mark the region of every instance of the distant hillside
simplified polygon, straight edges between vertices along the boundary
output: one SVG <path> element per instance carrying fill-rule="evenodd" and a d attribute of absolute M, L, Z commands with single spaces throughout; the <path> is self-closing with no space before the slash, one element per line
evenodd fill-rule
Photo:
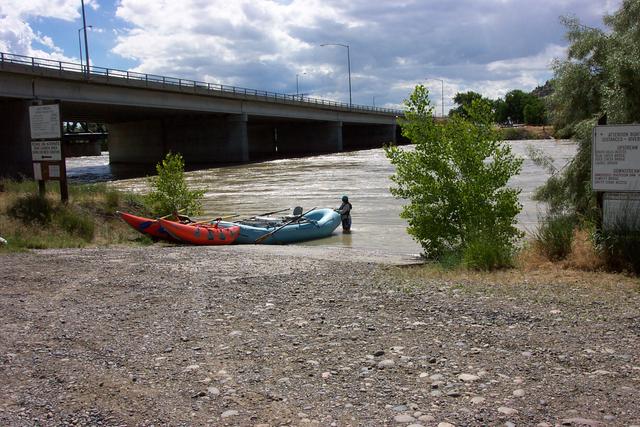
<path fill-rule="evenodd" d="M 547 80 L 543 86 L 539 86 L 532 90 L 531 94 L 539 98 L 543 98 L 553 93 L 553 88 L 551 80 Z"/>

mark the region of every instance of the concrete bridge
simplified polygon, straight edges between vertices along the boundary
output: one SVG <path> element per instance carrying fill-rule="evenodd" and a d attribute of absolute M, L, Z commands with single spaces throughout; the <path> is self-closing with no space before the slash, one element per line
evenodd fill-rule
<path fill-rule="evenodd" d="M 399 138 L 396 120 L 402 111 L 340 103 L 325 100 L 104 68 L 92 66 L 90 72 L 77 64 L 0 53 L 0 175 L 32 174 L 29 132 L 28 106 L 35 100 L 60 100 L 62 120 L 107 123 L 110 163 L 157 163 L 168 151 L 181 152 L 188 164 L 201 163 L 205 164 L 245 162 L 276 155 L 295 155 L 379 147 Z"/>

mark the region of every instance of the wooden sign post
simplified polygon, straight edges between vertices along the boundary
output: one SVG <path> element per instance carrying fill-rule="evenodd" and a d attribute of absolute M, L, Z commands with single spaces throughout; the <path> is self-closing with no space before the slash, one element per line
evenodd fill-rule
<path fill-rule="evenodd" d="M 34 179 L 38 181 L 40 195 L 44 196 L 46 189 L 45 184 L 46 180 L 59 180 L 61 199 L 65 204 L 68 200 L 68 189 L 64 151 L 64 145 L 59 102 L 49 104 L 37 104 L 29 107 L 31 142 L 32 158 L 34 175 Z"/>

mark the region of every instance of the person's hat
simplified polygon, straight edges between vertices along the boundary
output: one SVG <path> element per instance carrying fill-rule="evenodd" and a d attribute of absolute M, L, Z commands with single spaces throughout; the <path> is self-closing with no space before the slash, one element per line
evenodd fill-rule
<path fill-rule="evenodd" d="M 344 195 L 343 195 L 341 200 L 344 202 L 348 202 L 348 196 Z"/>

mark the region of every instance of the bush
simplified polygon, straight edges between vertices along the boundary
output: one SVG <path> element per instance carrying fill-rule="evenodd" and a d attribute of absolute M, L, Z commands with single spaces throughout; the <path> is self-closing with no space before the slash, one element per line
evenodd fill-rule
<path fill-rule="evenodd" d="M 602 230 L 596 235 L 596 239 L 604 254 L 606 262 L 608 268 L 617 271 L 630 271 L 636 274 L 640 274 L 640 218 L 635 211 L 631 211 L 619 218 L 610 228 Z"/>
<path fill-rule="evenodd" d="M 496 239 L 488 235 L 484 235 L 471 240 L 463 250 L 463 262 L 466 267 L 475 270 L 493 271 L 493 270 L 512 267 L 514 265 L 513 258 L 514 249 L 512 245 L 507 245 L 503 242 Z"/>
<path fill-rule="evenodd" d="M 573 233 L 576 222 L 575 217 L 568 215 L 555 215 L 547 218 L 540 226 L 534 235 L 536 245 L 541 253 L 547 257 L 550 261 L 557 261 L 565 259 L 571 251 L 573 237 Z"/>
<path fill-rule="evenodd" d="M 81 212 L 77 212 L 70 208 L 62 208 L 55 214 L 55 219 L 61 228 L 63 230 L 70 234 L 75 235 L 83 239 L 84 241 L 89 242 L 93 240 L 95 232 L 95 225 L 93 219 L 85 213 Z"/>
<path fill-rule="evenodd" d="M 403 136 L 411 140 L 416 150 L 407 150 L 392 146 L 386 148 L 386 154 L 397 171 L 391 178 L 397 186 L 391 188 L 392 195 L 408 200 L 401 214 L 409 223 L 408 232 L 421 244 L 426 258 L 437 260 L 452 252 L 461 253 L 476 235 L 491 235 L 506 247 L 511 247 L 522 233 L 515 227 L 517 213 L 522 209 L 518 199 L 519 190 L 506 187 L 508 180 L 520 171 L 522 160 L 514 156 L 509 145 L 500 140 L 499 133 L 494 129 L 492 108 L 483 101 L 474 101 L 466 111 L 469 118 L 454 114 L 446 123 L 435 123 L 427 89 L 419 85 L 405 102 L 407 109 L 404 119 L 400 121 Z"/>
<path fill-rule="evenodd" d="M 184 175 L 184 160 L 180 154 L 176 154 L 168 153 L 164 160 L 156 165 L 158 176 L 149 178 L 149 184 L 152 189 L 151 193 L 147 196 L 147 200 L 153 211 L 156 216 L 164 216 L 176 212 L 181 212 L 187 215 L 196 215 L 200 214 L 202 209 L 201 200 L 204 195 L 204 191 L 198 190 L 189 190 Z"/>
<path fill-rule="evenodd" d="M 19 198 L 9 207 L 7 212 L 9 216 L 20 220 L 24 223 L 29 223 L 36 222 L 40 224 L 48 224 L 51 220 L 54 210 L 52 203 L 47 198 L 39 196 L 38 194 L 29 194 Z"/>

